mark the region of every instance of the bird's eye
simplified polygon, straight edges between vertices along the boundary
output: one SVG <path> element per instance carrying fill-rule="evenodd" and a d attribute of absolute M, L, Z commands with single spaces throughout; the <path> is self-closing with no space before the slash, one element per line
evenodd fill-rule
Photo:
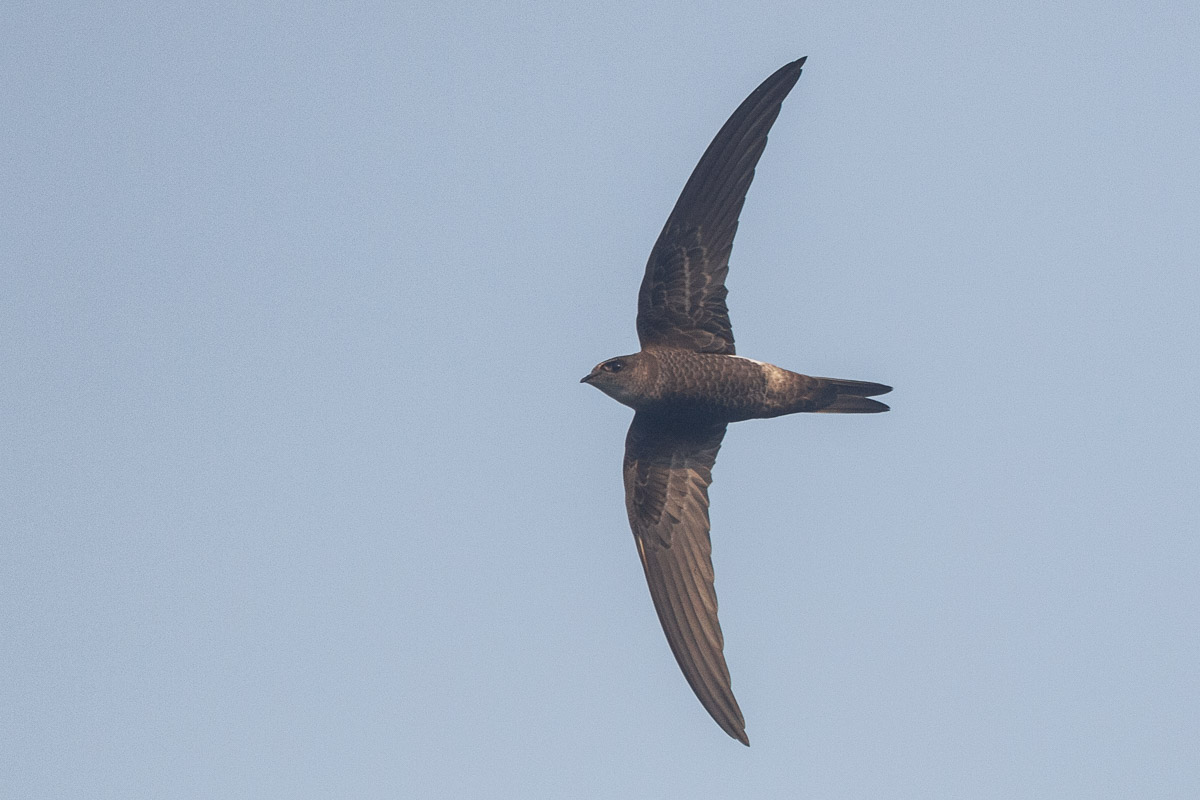
<path fill-rule="evenodd" d="M 613 360 L 615 361 L 606 362 L 604 366 L 605 370 L 616 373 L 622 370 L 625 366 L 623 362 L 619 360 Z"/>

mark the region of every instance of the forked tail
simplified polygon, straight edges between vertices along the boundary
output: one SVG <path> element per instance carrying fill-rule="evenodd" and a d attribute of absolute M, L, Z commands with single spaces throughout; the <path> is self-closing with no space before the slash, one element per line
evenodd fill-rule
<path fill-rule="evenodd" d="M 818 410 L 817 413 L 875 413 L 888 411 L 890 406 L 869 398 L 872 396 L 885 394 L 891 391 L 892 387 L 877 383 L 838 379 L 820 379 L 836 390 L 838 396 L 832 403 Z"/>

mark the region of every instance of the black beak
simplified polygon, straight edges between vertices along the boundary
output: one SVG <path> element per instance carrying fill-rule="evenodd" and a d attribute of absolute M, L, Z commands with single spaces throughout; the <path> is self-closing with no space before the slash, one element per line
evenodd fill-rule
<path fill-rule="evenodd" d="M 594 377 L 595 373 L 590 373 L 590 374 L 584 377 L 579 381 L 582 383 L 587 383 L 591 380 L 590 379 Z"/>

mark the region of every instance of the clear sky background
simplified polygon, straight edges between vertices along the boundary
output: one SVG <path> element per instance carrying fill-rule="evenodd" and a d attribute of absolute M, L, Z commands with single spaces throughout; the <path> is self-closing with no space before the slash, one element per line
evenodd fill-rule
<path fill-rule="evenodd" d="M 0 796 L 16 798 L 776 797 L 834 798 L 1196 798 L 1200 793 L 1200 15 L 1192 2 L 931 2 L 10 4 L 0 20 L 0 526 Z M 801 54 L 810 60 L 776 124 L 743 213 L 728 283 L 738 352 L 798 371 L 894 384 L 888 415 L 805 415 L 734 425 L 716 466 L 712 495 L 714 556 L 728 660 L 753 746 L 747 750 L 721 732 L 694 699 L 667 647 L 650 602 L 624 513 L 619 463 L 630 411 L 578 381 L 598 360 L 635 350 L 635 298 L 647 254 L 691 168 L 726 117 L 764 77 Z"/>

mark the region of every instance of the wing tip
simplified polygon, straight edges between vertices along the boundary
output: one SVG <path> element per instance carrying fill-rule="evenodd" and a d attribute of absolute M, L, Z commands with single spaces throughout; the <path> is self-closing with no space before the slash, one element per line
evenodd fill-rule
<path fill-rule="evenodd" d="M 792 72 L 793 70 L 797 79 L 807 59 L 807 56 L 803 56 L 795 60 L 786 64 L 777 71 L 777 73 Z"/>

